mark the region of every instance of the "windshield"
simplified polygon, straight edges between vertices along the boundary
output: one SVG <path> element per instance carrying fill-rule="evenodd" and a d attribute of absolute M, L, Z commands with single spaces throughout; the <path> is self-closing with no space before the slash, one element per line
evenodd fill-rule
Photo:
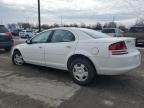
<path fill-rule="evenodd" d="M 81 29 L 79 30 L 93 38 L 97 39 L 98 38 L 109 38 L 111 37 L 105 34 L 94 30 L 88 29 L 82 29 L 84 28 Z"/>

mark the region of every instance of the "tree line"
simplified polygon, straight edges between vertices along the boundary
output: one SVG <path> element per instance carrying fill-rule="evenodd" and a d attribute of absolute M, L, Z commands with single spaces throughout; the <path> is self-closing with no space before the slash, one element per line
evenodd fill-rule
<path fill-rule="evenodd" d="M 79 27 L 92 29 L 97 30 L 102 30 L 104 28 L 118 28 L 124 31 L 127 31 L 128 30 L 125 25 L 119 25 L 115 22 L 110 22 L 103 24 L 102 24 L 99 22 L 95 23 L 97 24 L 86 25 L 85 23 L 77 24 L 76 23 L 72 24 L 63 24 L 62 26 L 65 27 Z M 14 24 L 9 24 L 7 25 L 9 29 L 17 28 L 28 29 L 28 28 L 31 29 L 38 29 L 38 25 L 34 25 L 29 23 L 18 22 L 20 23 Z M 41 27 L 43 29 L 48 29 L 58 27 L 60 27 L 61 25 L 54 23 L 56 24 L 49 25 L 51 24 L 42 24 Z M 144 18 L 138 18 L 133 26 L 144 26 Z"/>
<path fill-rule="evenodd" d="M 118 27 L 117 23 L 113 22 L 105 23 L 104 25 L 99 22 L 98 23 L 89 25 L 84 24 L 86 23 L 76 24 L 77 23 L 71 24 L 63 24 L 62 26 L 65 27 L 78 27 L 87 28 L 95 30 L 102 30 L 104 28 L 119 28 L 124 31 L 128 30 L 127 29 L 125 25 L 119 25 Z M 29 23 L 24 23 L 20 22 L 22 23 L 13 24 L 9 24 L 7 25 L 9 29 L 17 28 L 28 29 L 38 29 L 38 25 L 34 25 Z M 55 24 L 50 25 L 48 24 L 42 24 L 41 27 L 43 29 L 48 29 L 53 28 L 60 27 L 61 25 L 55 23 Z"/>

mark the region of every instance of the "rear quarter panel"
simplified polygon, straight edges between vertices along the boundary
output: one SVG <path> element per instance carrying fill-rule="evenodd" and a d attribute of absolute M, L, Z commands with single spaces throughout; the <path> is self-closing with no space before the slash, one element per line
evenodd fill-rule
<path fill-rule="evenodd" d="M 100 62 L 101 60 L 105 60 L 105 59 L 110 57 L 110 53 L 108 49 L 109 43 L 103 43 L 95 41 L 96 42 L 79 42 L 77 45 L 75 52 L 75 54 L 80 54 L 85 56 L 89 58 L 95 66 L 98 72 L 100 66 Z"/>
<path fill-rule="evenodd" d="M 92 57 L 90 56 L 95 57 L 109 57 L 109 54 L 108 47 L 110 43 L 105 43 L 104 41 L 104 43 L 96 41 L 94 42 L 86 41 L 88 42 L 79 42 L 77 45 L 75 52 L 77 54 L 83 54 L 89 57 Z"/>

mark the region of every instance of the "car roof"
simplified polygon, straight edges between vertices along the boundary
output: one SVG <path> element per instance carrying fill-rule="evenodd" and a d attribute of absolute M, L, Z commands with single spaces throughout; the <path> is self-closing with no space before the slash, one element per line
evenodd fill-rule
<path fill-rule="evenodd" d="M 49 29 L 47 30 L 51 30 L 62 29 L 74 29 L 76 27 L 58 27 Z"/>
<path fill-rule="evenodd" d="M 54 30 L 60 29 L 67 30 L 79 30 L 83 29 L 87 29 L 89 28 L 85 28 L 75 27 L 55 27 L 57 28 L 53 28 L 46 30 L 43 31 Z M 91 30 L 92 30 L 92 29 L 91 28 Z"/>
<path fill-rule="evenodd" d="M 103 30 L 106 29 L 119 29 L 117 28 L 103 28 Z"/>

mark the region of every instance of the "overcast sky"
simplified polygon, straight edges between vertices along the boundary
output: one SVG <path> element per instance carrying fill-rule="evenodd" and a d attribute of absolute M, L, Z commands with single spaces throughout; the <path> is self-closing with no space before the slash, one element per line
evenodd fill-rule
<path fill-rule="evenodd" d="M 98 22 L 102 23 L 112 21 L 114 17 L 114 19 L 117 23 L 121 24 L 130 25 L 134 24 L 138 16 L 139 17 L 144 17 L 144 0 L 41 0 L 41 11 L 42 23 L 44 23 L 51 24 L 56 23 L 60 24 L 61 20 L 61 15 L 63 19 L 63 23 L 67 24 L 72 23 L 76 23 L 80 24 L 81 23 L 90 24 L 94 24 Z M 9 23 L 26 22 L 30 22 L 36 24 L 37 22 L 37 0 L 0 0 L 0 23 L 6 24 Z"/>

